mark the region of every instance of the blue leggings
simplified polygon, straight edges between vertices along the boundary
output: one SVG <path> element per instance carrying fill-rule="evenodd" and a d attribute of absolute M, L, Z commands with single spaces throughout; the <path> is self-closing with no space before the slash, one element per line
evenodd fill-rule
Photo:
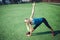
<path fill-rule="evenodd" d="M 42 18 L 42 22 L 39 23 L 34 26 L 34 29 L 36 29 L 39 25 L 43 23 L 50 29 L 52 29 L 51 26 L 50 26 L 45 18 Z"/>

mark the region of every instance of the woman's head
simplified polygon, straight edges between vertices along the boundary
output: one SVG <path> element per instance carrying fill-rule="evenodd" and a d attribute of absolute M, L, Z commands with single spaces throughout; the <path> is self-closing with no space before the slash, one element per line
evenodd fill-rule
<path fill-rule="evenodd" d="M 27 18 L 25 18 L 24 22 L 27 23 L 29 23 L 31 21 Z"/>

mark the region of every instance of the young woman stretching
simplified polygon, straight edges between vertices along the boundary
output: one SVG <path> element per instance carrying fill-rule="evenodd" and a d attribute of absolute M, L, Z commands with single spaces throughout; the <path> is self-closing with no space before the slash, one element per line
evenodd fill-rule
<path fill-rule="evenodd" d="M 42 23 L 44 23 L 51 31 L 53 36 L 54 36 L 54 32 L 50 25 L 48 23 L 46 19 L 44 18 L 33 18 L 35 7 L 35 3 L 34 1 L 32 9 L 32 13 L 30 17 L 31 18 L 27 18 L 23 21 L 26 23 L 26 28 L 27 26 L 28 33 L 26 33 L 27 36 L 31 36 L 33 31 Z M 32 25 L 35 25 L 33 28 Z"/>

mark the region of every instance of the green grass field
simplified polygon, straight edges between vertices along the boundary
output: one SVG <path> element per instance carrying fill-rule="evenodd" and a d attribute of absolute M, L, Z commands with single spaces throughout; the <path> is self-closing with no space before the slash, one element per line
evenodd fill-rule
<path fill-rule="evenodd" d="M 31 37 L 27 37 L 26 34 L 27 30 L 25 25 L 24 20 L 27 16 L 28 19 L 31 13 L 32 7 L 32 3 L 26 3 L 28 4 L 24 3 L 26 4 L 16 4 L 4 5 L 0 5 L 0 40 L 60 40 L 60 5 L 55 4 L 57 5 L 49 3 L 36 3 L 35 12 L 34 18 L 35 16 L 36 18 L 39 17 L 43 17 L 47 19 L 47 20 L 54 30 L 56 34 L 55 37 L 52 37 L 52 35 L 50 31 L 43 23 L 33 32 Z"/>

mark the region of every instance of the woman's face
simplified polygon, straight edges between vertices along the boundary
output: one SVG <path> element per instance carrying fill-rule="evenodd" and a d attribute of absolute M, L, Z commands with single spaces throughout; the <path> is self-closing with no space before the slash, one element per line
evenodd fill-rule
<path fill-rule="evenodd" d="M 25 19 L 24 21 L 25 23 L 29 23 L 29 19 Z"/>

